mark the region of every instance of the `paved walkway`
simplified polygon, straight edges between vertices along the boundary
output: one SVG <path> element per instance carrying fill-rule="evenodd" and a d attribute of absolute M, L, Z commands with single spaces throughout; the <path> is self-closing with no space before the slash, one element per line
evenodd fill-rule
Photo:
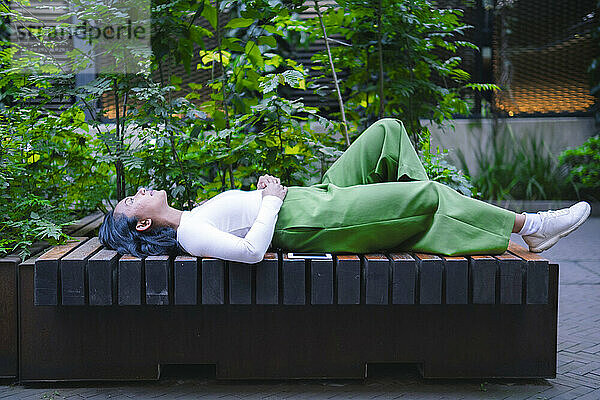
<path fill-rule="evenodd" d="M 316 381 L 264 381 L 223 384 L 209 378 L 201 379 L 191 371 L 173 371 L 158 382 L 136 383 L 49 384 L 25 387 L 20 385 L 0 386 L 0 398 L 37 399 L 89 398 L 98 399 L 144 398 L 183 399 L 213 398 L 228 399 L 386 399 L 390 398 L 419 399 L 561 399 L 600 400 L 600 218 L 591 218 L 578 230 L 543 254 L 550 260 L 558 262 L 560 267 L 558 350 L 558 373 L 556 379 L 538 380 L 439 380 L 431 381 L 421 379 L 417 372 L 411 368 L 391 371 L 382 368 L 368 371 L 374 375 L 363 382 L 330 380 Z M 522 243 L 519 236 L 513 235 L 515 241 Z"/>

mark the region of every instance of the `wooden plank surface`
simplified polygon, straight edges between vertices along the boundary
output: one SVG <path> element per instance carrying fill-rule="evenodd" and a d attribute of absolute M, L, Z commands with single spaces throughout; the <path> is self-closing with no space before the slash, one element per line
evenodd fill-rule
<path fill-rule="evenodd" d="M 174 305 L 193 305 L 197 304 L 198 295 L 198 265 L 197 258 L 189 256 L 177 256 L 174 261 Z"/>
<path fill-rule="evenodd" d="M 523 272 L 525 268 L 525 261 L 519 257 L 507 252 L 494 257 L 499 261 L 500 283 L 500 304 L 522 304 L 523 288 Z"/>
<path fill-rule="evenodd" d="M 444 261 L 445 279 L 445 300 L 446 304 L 468 304 L 469 298 L 469 276 L 468 259 L 464 257 L 443 256 Z"/>
<path fill-rule="evenodd" d="M 388 255 L 392 262 L 392 304 L 415 304 L 416 300 L 417 268 L 417 262 L 414 257 L 407 253 L 392 253 Z"/>
<path fill-rule="evenodd" d="M 413 253 L 417 261 L 419 270 L 419 304 L 442 304 L 442 283 L 443 261 L 439 256 L 421 253 Z"/>
<path fill-rule="evenodd" d="M 117 276 L 117 267 L 120 256 L 116 251 L 104 248 L 94 255 L 87 261 L 88 301 L 89 305 L 106 306 L 118 303 L 116 289 L 118 277 Z"/>
<path fill-rule="evenodd" d="M 359 255 L 336 255 L 334 258 L 336 274 L 337 304 L 360 304 L 361 296 L 361 261 Z"/>
<path fill-rule="evenodd" d="M 229 278 L 229 286 L 228 290 L 229 294 L 229 304 L 252 304 L 252 265 L 247 263 L 234 262 L 230 261 L 228 262 Z"/>
<path fill-rule="evenodd" d="M 225 276 L 225 261 L 213 258 L 202 258 L 201 262 L 202 272 L 201 282 L 202 294 L 202 304 L 225 304 L 224 282 Z"/>
<path fill-rule="evenodd" d="M 17 283 L 17 266 L 21 262 L 21 258 L 12 256 L 9 256 L 0 258 L 0 377 L 16 377 L 18 374 L 18 324 Z"/>
<path fill-rule="evenodd" d="M 255 289 L 256 297 L 256 304 L 279 304 L 279 257 L 277 253 L 269 252 L 264 256 L 262 261 L 256 264 L 256 285 Z"/>
<path fill-rule="evenodd" d="M 60 262 L 61 302 L 62 305 L 85 305 L 87 289 L 85 285 L 86 282 L 85 275 L 87 260 L 97 251 L 102 247 L 98 237 L 93 237 L 62 258 Z"/>
<path fill-rule="evenodd" d="M 169 303 L 170 271 L 169 256 L 163 255 L 158 256 L 149 256 L 144 259 L 145 287 L 145 294 L 146 304 L 151 305 L 168 305 Z"/>
<path fill-rule="evenodd" d="M 86 236 L 88 237 L 92 235 L 96 229 L 100 227 L 104 219 L 104 213 L 100 212 L 93 213 L 87 216 L 81 220 L 82 224 L 75 229 L 73 231 L 70 235 L 73 236 L 82 236 L 80 237 Z"/>
<path fill-rule="evenodd" d="M 65 244 L 53 247 L 39 257 L 35 260 L 34 275 L 34 288 L 35 292 L 34 301 L 34 305 L 58 305 L 60 300 L 59 297 L 59 260 L 87 240 L 87 238 L 75 238 Z"/>
<path fill-rule="evenodd" d="M 143 263 L 142 259 L 129 255 L 124 255 L 119 259 L 118 266 L 118 305 L 138 305 L 142 304 L 142 297 L 144 294 L 144 283 L 142 278 L 143 274 Z"/>
<path fill-rule="evenodd" d="M 284 253 L 282 259 L 282 265 L 283 303 L 285 305 L 301 305 L 306 304 L 307 295 L 306 292 L 306 261 L 303 259 L 292 259 L 288 258 L 287 253 Z"/>
<path fill-rule="evenodd" d="M 469 261 L 471 273 L 472 295 L 472 304 L 496 304 L 496 288 L 497 266 L 497 260 L 492 256 L 470 256 Z"/>
<path fill-rule="evenodd" d="M 311 288 L 311 304 L 333 304 L 333 260 L 310 260 Z"/>
<path fill-rule="evenodd" d="M 520 257 L 526 261 L 526 271 L 525 275 L 526 285 L 526 289 L 525 300 L 527 304 L 547 304 L 548 300 L 549 280 L 549 261 L 543 257 L 535 253 L 530 252 L 525 248 L 510 241 L 508 249 L 510 252 Z"/>
<path fill-rule="evenodd" d="M 104 217 L 104 213 L 100 211 L 97 211 L 67 225 L 64 229 L 65 232 L 72 236 L 76 236 L 80 237 L 86 235 L 80 235 L 79 232 L 81 231 L 85 231 L 85 227 L 91 223 L 99 219 L 102 220 Z"/>
<path fill-rule="evenodd" d="M 365 295 L 365 304 L 389 304 L 389 290 L 391 261 L 383 254 L 374 253 L 363 255 Z"/>

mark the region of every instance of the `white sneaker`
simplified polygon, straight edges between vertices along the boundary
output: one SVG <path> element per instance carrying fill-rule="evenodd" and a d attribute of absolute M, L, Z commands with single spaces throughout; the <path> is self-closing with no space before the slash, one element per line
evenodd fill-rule
<path fill-rule="evenodd" d="M 566 236 L 583 224 L 590 214 L 591 207 L 586 201 L 581 201 L 568 208 L 557 210 L 542 211 L 538 212 L 541 218 L 541 226 L 537 232 L 529 235 L 522 236 L 523 240 L 529 245 L 529 251 L 538 253 L 548 249 L 558 242 L 559 239 Z"/>

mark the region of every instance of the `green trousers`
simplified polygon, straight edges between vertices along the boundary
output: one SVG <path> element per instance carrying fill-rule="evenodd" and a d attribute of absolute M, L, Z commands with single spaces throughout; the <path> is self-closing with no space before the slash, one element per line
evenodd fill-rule
<path fill-rule="evenodd" d="M 290 186 L 279 213 L 272 242 L 273 246 L 284 250 L 309 252 L 364 253 L 387 251 L 414 251 L 446 255 L 499 254 L 506 250 L 515 219 L 515 213 L 463 195 L 444 185 L 429 179 L 410 141 L 401 120 L 383 118 L 364 131 L 329 168 L 320 183 L 308 187 Z"/>

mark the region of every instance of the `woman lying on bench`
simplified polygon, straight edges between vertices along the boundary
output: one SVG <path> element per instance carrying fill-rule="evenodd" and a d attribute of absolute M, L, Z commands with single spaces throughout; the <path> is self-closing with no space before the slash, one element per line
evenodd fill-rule
<path fill-rule="evenodd" d="M 305 252 L 330 252 L 367 253 L 385 251 L 410 251 L 448 255 L 499 254 L 507 250 L 511 232 L 520 233 L 532 252 L 540 252 L 547 249 L 581 225 L 590 214 L 590 205 L 584 201 L 562 210 L 519 214 L 463 195 L 440 183 L 429 180 L 401 122 L 395 119 L 382 119 L 364 131 L 328 169 L 320 183 L 308 187 L 282 186 L 279 179 L 268 175 L 261 176 L 254 191 L 230 190 L 219 194 L 190 211 L 177 210 L 168 205 L 166 192 L 140 188 L 135 195 L 121 200 L 113 210 L 106 215 L 99 234 L 102 244 L 123 254 L 129 253 L 139 257 L 147 255 L 176 254 L 180 248 L 191 255 L 250 263 L 261 261 L 271 242 L 277 248 Z"/>

